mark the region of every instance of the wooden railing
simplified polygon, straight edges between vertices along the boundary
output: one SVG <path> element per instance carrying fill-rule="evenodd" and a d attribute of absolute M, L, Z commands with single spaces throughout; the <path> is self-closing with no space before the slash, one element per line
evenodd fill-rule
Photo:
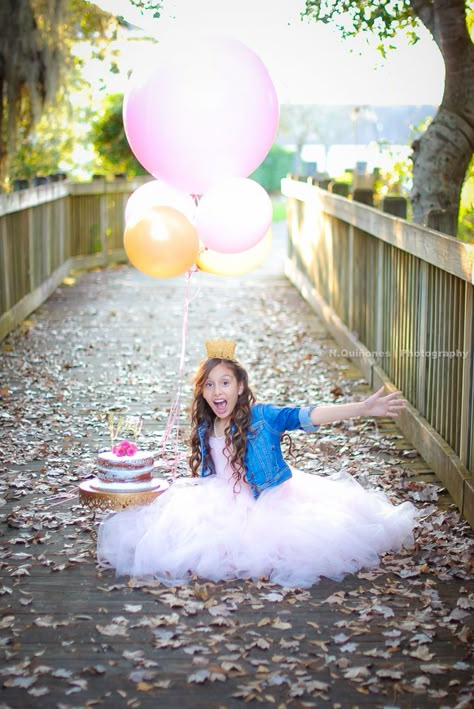
<path fill-rule="evenodd" d="M 53 183 L 0 196 L 0 340 L 50 295 L 72 268 L 85 268 L 125 259 L 123 247 L 123 218 L 126 201 L 131 193 L 150 178 L 138 178 L 131 181 L 122 180 L 108 181 L 101 179 L 86 183 L 63 182 Z"/>
<path fill-rule="evenodd" d="M 474 413 L 473 352 L 474 246 L 383 213 L 303 182 L 286 178 L 281 185 L 288 202 L 289 249 L 286 272 L 303 294 L 314 304 L 349 357 L 355 360 L 373 388 L 383 383 L 401 389 L 411 404 L 399 420 L 403 431 L 439 476 L 468 520 L 474 525 Z M 129 181 L 95 180 L 89 183 L 53 183 L 0 197 L 0 340 L 34 310 L 53 292 L 72 268 L 85 268 L 125 259 L 123 248 L 124 208 L 129 195 L 150 177 Z"/>
<path fill-rule="evenodd" d="M 352 358 L 374 388 L 384 383 L 401 390 L 411 404 L 400 418 L 401 428 L 444 483 L 464 515 L 474 526 L 474 418 L 473 351 L 474 247 L 435 231 L 418 226 L 306 183 L 289 178 L 282 181 L 282 192 L 286 195 L 289 233 L 288 276 L 319 312 L 348 357 Z"/>

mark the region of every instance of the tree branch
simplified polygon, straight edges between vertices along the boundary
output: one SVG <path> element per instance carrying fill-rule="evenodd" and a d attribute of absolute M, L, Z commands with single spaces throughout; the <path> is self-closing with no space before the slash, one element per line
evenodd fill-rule
<path fill-rule="evenodd" d="M 433 0 L 410 0 L 410 4 L 415 14 L 432 35 L 435 39 L 435 26 L 434 11 Z"/>

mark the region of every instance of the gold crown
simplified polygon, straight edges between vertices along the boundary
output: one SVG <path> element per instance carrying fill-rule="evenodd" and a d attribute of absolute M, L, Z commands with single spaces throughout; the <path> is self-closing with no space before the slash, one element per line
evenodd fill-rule
<path fill-rule="evenodd" d="M 236 344 L 233 340 L 217 339 L 215 340 L 209 340 L 205 342 L 208 358 L 215 358 L 233 360 L 234 358 Z"/>

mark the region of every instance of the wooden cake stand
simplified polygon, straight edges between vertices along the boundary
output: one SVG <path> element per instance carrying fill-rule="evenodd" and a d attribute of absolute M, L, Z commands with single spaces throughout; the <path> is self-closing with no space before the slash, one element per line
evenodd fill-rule
<path fill-rule="evenodd" d="M 94 488 L 95 477 L 79 483 L 79 499 L 81 503 L 86 505 L 92 509 L 100 509 L 104 510 L 111 509 L 117 510 L 151 503 L 155 499 L 169 487 L 169 483 L 166 480 L 155 478 L 151 487 L 147 489 L 134 492 L 124 491 L 126 492 L 110 492 L 105 490 Z"/>

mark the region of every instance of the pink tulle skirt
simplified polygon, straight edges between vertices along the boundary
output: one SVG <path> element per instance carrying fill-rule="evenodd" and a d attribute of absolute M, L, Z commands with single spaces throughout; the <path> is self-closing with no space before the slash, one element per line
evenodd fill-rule
<path fill-rule="evenodd" d="M 397 550 L 411 542 L 417 514 L 415 507 L 408 501 L 394 507 L 383 492 L 365 489 L 350 475 L 341 473 L 325 477 L 294 470 L 292 479 L 263 493 L 256 500 L 244 483 L 237 493 L 232 484 L 217 476 L 177 481 L 151 504 L 118 512 L 105 518 L 99 528 L 97 553 L 99 564 L 115 569 L 117 575 L 158 579 L 168 585 L 188 584 L 193 576 L 213 581 L 240 578 L 267 578 L 284 587 L 309 587 L 323 576 L 339 581 L 345 574 L 377 566 L 382 552 Z"/>

